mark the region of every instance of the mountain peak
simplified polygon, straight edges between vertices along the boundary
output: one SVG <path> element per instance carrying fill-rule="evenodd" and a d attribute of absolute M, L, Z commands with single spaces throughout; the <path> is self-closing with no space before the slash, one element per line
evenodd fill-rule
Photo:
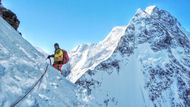
<path fill-rule="evenodd" d="M 154 5 L 150 5 L 152 6 L 148 6 L 145 10 L 145 12 L 149 14 L 150 15 L 158 10 L 158 7 Z"/>
<path fill-rule="evenodd" d="M 137 11 L 130 21 L 129 24 L 123 27 L 116 27 L 112 29 L 112 30 L 104 40 L 95 45 L 85 48 L 85 50 L 75 54 L 70 61 L 71 67 L 71 72 L 67 78 L 72 82 L 80 85 L 81 86 L 87 87 L 88 92 L 98 101 L 95 102 L 103 102 L 107 101 L 102 96 L 113 96 L 113 99 L 117 100 L 118 107 L 128 105 L 131 107 L 139 107 L 146 106 L 150 107 L 159 106 L 173 106 L 169 104 L 185 106 L 190 106 L 187 91 L 189 92 L 187 81 L 189 81 L 189 74 L 188 74 L 190 67 L 189 59 L 190 45 L 190 41 L 179 23 L 175 17 L 166 10 L 164 10 L 155 6 L 150 6 L 145 9 L 138 9 Z M 110 82 L 110 81 L 115 82 L 111 84 L 111 86 L 117 88 L 110 88 Z M 117 89 L 123 89 L 118 94 Z M 139 101 L 137 106 L 134 101 Z M 126 87 L 130 87 L 132 89 L 126 89 Z M 129 105 L 132 101 L 134 105 Z M 183 75 L 188 78 L 180 76 Z M 130 84 L 132 80 L 134 83 Z M 168 96 L 168 93 L 172 95 Z M 108 97 L 108 102 L 110 100 Z M 183 101 L 184 103 L 179 102 Z M 129 100 L 122 100 L 127 99 Z"/>

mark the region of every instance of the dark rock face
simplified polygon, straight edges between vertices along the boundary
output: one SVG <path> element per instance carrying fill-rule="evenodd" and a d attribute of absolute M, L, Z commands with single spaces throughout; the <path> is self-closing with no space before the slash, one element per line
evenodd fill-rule
<path fill-rule="evenodd" d="M 116 59 L 110 59 L 108 60 L 103 62 L 98 66 L 95 68 L 98 70 L 104 71 L 111 75 L 114 70 L 112 69 L 114 69 L 119 73 L 120 68 L 119 63 L 120 61 Z M 110 70 L 111 69 L 113 70 Z"/>
<path fill-rule="evenodd" d="M 18 29 L 20 22 L 15 13 L 10 10 L 6 8 L 1 5 L 0 6 L 0 16 L 2 16 L 4 20 L 5 19 L 16 31 Z"/>

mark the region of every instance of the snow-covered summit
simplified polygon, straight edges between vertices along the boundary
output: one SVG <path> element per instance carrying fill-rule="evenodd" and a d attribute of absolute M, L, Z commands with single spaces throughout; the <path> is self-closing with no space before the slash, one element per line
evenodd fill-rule
<path fill-rule="evenodd" d="M 170 14 L 170 13 L 155 6 L 150 6 L 145 9 L 146 10 L 140 9 L 139 8 L 127 26 L 120 26 L 114 27 L 104 40 L 96 44 L 89 44 L 81 45 L 74 49 L 71 53 L 72 58 L 71 61 L 71 74 L 66 78 L 70 80 L 70 81 L 74 83 L 87 71 L 91 69 L 91 71 L 95 67 L 101 62 L 108 59 L 113 53 L 121 42 L 123 37 L 127 33 L 131 33 L 133 36 L 134 30 L 139 34 L 137 35 L 147 35 L 147 29 L 148 29 L 153 26 L 153 28 L 164 32 L 166 33 L 165 30 L 174 30 L 181 29 L 180 26 L 181 26 L 177 19 L 171 15 Z M 140 36 L 139 37 L 135 37 L 139 43 L 150 37 Z M 128 41 L 130 46 L 131 45 L 133 43 Z M 134 28 L 134 24 L 136 24 L 136 28 Z M 155 26 L 159 26 L 159 28 L 155 28 Z M 141 27 L 141 30 L 137 30 L 135 29 L 140 29 Z M 156 36 L 155 37 L 155 38 L 159 39 Z M 153 38 L 151 34 L 150 36 L 151 37 Z M 167 43 L 163 43 L 163 45 L 165 44 Z M 138 24 L 135 23 L 138 22 Z M 78 49 L 78 51 L 75 50 Z M 145 20 L 147 21 L 142 21 Z M 154 40 L 157 41 L 156 39 Z M 90 61 L 90 66 L 89 64 Z"/>
<path fill-rule="evenodd" d="M 150 6 L 144 10 L 139 8 L 126 27 L 118 27 L 114 30 L 102 41 L 96 44 L 88 45 L 84 50 L 79 52 L 80 54 L 75 53 L 74 59 L 71 59 L 71 73 L 67 79 L 88 89 L 88 93 L 94 96 L 97 103 L 101 105 L 112 107 L 122 107 L 126 106 L 133 107 L 153 107 L 157 106 L 162 107 L 173 107 L 177 106 L 186 107 L 190 106 L 190 98 L 189 100 L 190 87 L 189 83 L 190 79 L 190 62 L 189 64 L 190 56 L 190 41 L 187 36 L 187 34 L 175 17 L 168 12 L 155 6 Z"/>
<path fill-rule="evenodd" d="M 159 9 L 154 5 L 153 5 L 148 7 L 145 9 L 145 13 L 146 12 L 149 14 L 151 14 L 157 10 Z"/>

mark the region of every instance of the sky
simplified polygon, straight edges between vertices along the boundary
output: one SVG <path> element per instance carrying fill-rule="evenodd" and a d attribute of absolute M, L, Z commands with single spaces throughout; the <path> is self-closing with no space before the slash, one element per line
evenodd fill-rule
<path fill-rule="evenodd" d="M 2 0 L 4 6 L 10 9 L 17 14 L 17 16 L 21 22 L 19 29 L 25 39 L 29 41 L 33 45 L 39 47 L 45 50 L 46 52 L 51 53 L 54 51 L 53 44 L 56 42 L 60 44 L 61 48 L 65 49 L 69 51 L 75 47 L 80 44 L 91 43 L 96 43 L 104 39 L 113 27 L 127 25 L 129 21 L 135 13 L 138 8 L 144 9 L 148 6 L 155 5 L 170 12 L 173 16 L 174 15 L 186 30 L 190 31 L 190 16 L 189 12 L 190 10 L 189 6 L 190 2 L 189 0 Z"/>

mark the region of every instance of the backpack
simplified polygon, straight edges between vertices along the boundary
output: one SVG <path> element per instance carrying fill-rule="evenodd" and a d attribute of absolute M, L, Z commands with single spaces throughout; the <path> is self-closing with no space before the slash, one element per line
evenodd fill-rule
<path fill-rule="evenodd" d="M 68 55 L 67 51 L 63 50 L 63 64 L 64 64 L 68 63 L 69 59 L 69 55 Z"/>

